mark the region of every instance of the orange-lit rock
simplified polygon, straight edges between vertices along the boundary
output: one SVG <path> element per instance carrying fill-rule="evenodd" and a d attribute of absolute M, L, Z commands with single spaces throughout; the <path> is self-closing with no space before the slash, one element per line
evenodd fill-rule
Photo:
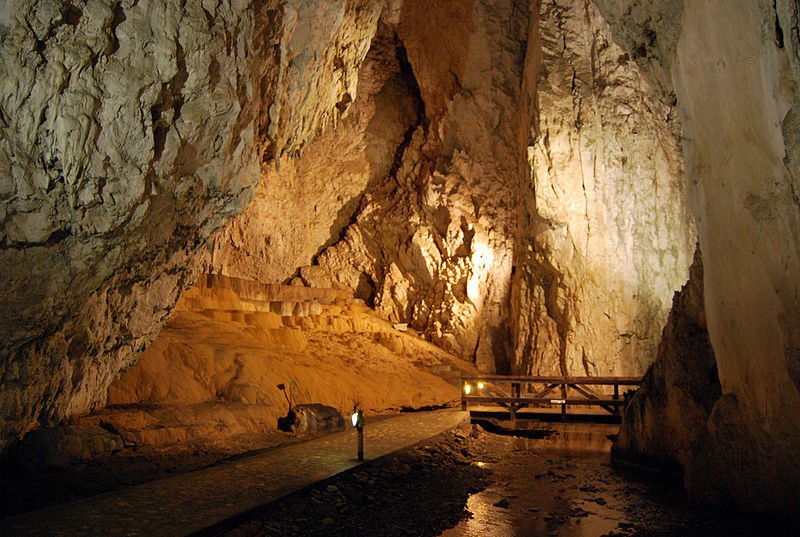
<path fill-rule="evenodd" d="M 695 459 L 694 448 L 714 406 L 721 395 L 721 390 L 714 353 L 708 335 L 703 299 L 703 267 L 699 250 L 691 269 L 689 282 L 674 297 L 672 309 L 661 340 L 657 358 L 644 377 L 642 385 L 625 410 L 625 418 L 614 448 L 615 453 L 622 458 L 643 459 L 649 464 L 686 467 Z"/>
<path fill-rule="evenodd" d="M 0 451 L 29 431 L 111 402 L 174 404 L 172 410 L 116 412 L 116 427 L 150 444 L 207 434 L 215 418 L 231 432 L 256 429 L 280 413 L 281 394 L 269 387 L 301 368 L 308 397 L 345 409 L 359 396 L 355 381 L 338 365 L 351 358 L 378 380 L 367 392 L 377 408 L 427 400 L 412 388 L 418 371 L 408 360 L 423 348 L 438 360 L 445 350 L 486 370 L 594 375 L 642 373 L 654 358 L 674 293 L 686 280 L 696 240 L 703 255 L 703 322 L 699 319 L 701 282 L 695 277 L 678 297 L 661 346 L 663 360 L 652 369 L 654 397 L 641 396 L 623 437 L 627 450 L 653 454 L 655 421 L 666 420 L 671 431 L 668 454 L 684 465 L 692 496 L 734 502 L 796 516 L 800 483 L 800 170 L 800 48 L 797 1 L 649 0 L 277 0 L 230 2 L 23 0 L 0 5 L 0 331 Z M 299 294 L 330 287 L 362 299 L 372 312 L 333 302 L 280 299 L 256 306 L 204 307 L 202 292 L 184 296 L 198 306 L 179 310 L 154 345 L 149 346 L 201 270 L 304 288 Z M 682 351 L 704 345 L 704 325 L 715 357 L 722 392 L 711 407 L 681 387 L 698 385 L 693 372 L 714 369 L 705 359 L 691 364 Z M 380 390 L 396 375 L 404 392 L 395 399 Z M 389 327 L 406 323 L 439 349 Z M 430 392 L 443 395 L 442 380 L 432 376 Z M 215 355 L 222 336 L 227 350 Z"/>
<path fill-rule="evenodd" d="M 210 263 L 214 271 L 279 281 L 298 274 L 300 281 L 312 286 L 349 288 L 392 322 L 406 322 L 443 348 L 474 361 L 483 369 L 508 368 L 511 343 L 509 323 L 516 189 L 526 176 L 523 139 L 529 126 L 529 116 L 518 114 L 530 97 L 523 86 L 523 75 L 530 58 L 522 55 L 531 30 L 528 9 L 520 10 L 514 1 L 464 3 L 460 1 L 436 2 L 434 12 L 457 19 L 445 35 L 427 5 L 411 2 L 398 4 L 383 17 L 382 30 L 362 70 L 360 95 L 338 129 L 312 142 L 301 158 L 265 175 L 255 204 L 220 236 Z"/>
<path fill-rule="evenodd" d="M 113 426 L 127 443 L 165 445 L 201 439 L 219 439 L 241 433 L 275 430 L 278 417 L 287 415 L 288 403 L 277 385 L 283 383 L 292 394 L 293 404 L 318 403 L 333 406 L 346 416 L 356 403 L 368 413 L 454 402 L 460 397 L 459 371 L 475 372 L 474 368 L 412 334 L 400 332 L 342 291 L 273 285 L 223 278 L 204 278 L 200 285 L 185 292 L 168 324 L 135 364 L 108 388 L 109 408 L 94 418 L 83 419 L 83 423 L 101 420 Z"/>
<path fill-rule="evenodd" d="M 223 223 L 242 210 L 252 197 L 262 162 L 270 162 L 274 154 L 297 151 L 341 113 L 336 106 L 355 97 L 357 73 L 375 31 L 381 3 L 369 1 L 180 2 L 171 0 L 118 3 L 27 0 L 2 11 L 0 52 L 0 200 L 0 278 L 5 283 L 0 298 L 2 349 L 0 357 L 0 445 L 38 425 L 51 423 L 103 401 L 108 384 L 157 334 L 195 270 L 195 256 Z"/>

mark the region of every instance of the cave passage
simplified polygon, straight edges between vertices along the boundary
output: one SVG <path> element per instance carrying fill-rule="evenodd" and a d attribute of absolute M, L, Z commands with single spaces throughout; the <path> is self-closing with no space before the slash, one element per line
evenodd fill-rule
<path fill-rule="evenodd" d="M 780 535 L 800 514 L 800 186 L 800 41 L 796 0 L 755 0 L 732 7 L 722 0 L 274 0 L 243 2 L 20 0 L 0 3 L 0 486 L 0 533 L 89 535 L 128 531 L 154 535 L 405 535 Z M 349 425 L 352 412 L 364 418 L 364 428 Z M 365 461 L 352 452 L 361 437 Z"/>

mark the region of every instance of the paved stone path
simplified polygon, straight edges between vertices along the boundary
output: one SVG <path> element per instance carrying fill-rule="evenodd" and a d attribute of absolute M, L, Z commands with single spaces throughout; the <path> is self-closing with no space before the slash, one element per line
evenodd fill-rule
<path fill-rule="evenodd" d="M 356 432 L 350 427 L 347 431 L 279 448 L 257 455 L 162 480 L 126 488 L 86 499 L 46 508 L 0 520 L 0 535 L 5 536 L 183 536 L 210 526 L 359 465 L 356 459 Z M 446 410 L 405 414 L 370 424 L 368 415 L 365 430 L 365 459 L 373 459 L 415 444 L 456 426 L 469 418 L 467 412 Z"/>

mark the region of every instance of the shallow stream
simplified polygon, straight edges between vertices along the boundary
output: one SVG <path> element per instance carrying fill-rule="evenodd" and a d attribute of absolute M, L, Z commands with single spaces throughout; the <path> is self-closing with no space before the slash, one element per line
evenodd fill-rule
<path fill-rule="evenodd" d="M 491 485 L 469 496 L 465 506 L 472 515 L 456 526 L 441 533 L 441 537 L 529 536 L 566 537 L 630 537 L 634 536 L 685 537 L 710 537 L 799 535 L 776 523 L 739 513 L 689 506 L 679 482 L 665 482 L 656 477 L 613 468 L 610 462 L 610 434 L 615 433 L 616 426 L 579 424 L 541 424 L 519 432 L 533 437 L 532 431 L 538 431 L 543 438 L 529 438 L 506 435 L 488 434 L 475 447 L 475 463 L 492 471 Z"/>

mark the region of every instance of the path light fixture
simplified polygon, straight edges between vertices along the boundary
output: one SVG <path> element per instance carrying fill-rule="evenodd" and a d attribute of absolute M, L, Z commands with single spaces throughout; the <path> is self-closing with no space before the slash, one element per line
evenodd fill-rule
<path fill-rule="evenodd" d="M 478 390 L 483 390 L 485 387 L 485 383 L 482 381 L 478 381 L 477 386 Z"/>
<path fill-rule="evenodd" d="M 358 437 L 358 449 L 357 454 L 359 462 L 364 460 L 364 452 L 363 447 L 364 435 L 363 431 L 364 425 L 364 418 L 363 411 L 355 405 L 351 417 L 351 424 L 357 429 Z"/>
<path fill-rule="evenodd" d="M 472 391 L 472 385 L 468 383 L 464 383 L 463 390 L 465 395 L 470 395 L 470 394 Z"/>

